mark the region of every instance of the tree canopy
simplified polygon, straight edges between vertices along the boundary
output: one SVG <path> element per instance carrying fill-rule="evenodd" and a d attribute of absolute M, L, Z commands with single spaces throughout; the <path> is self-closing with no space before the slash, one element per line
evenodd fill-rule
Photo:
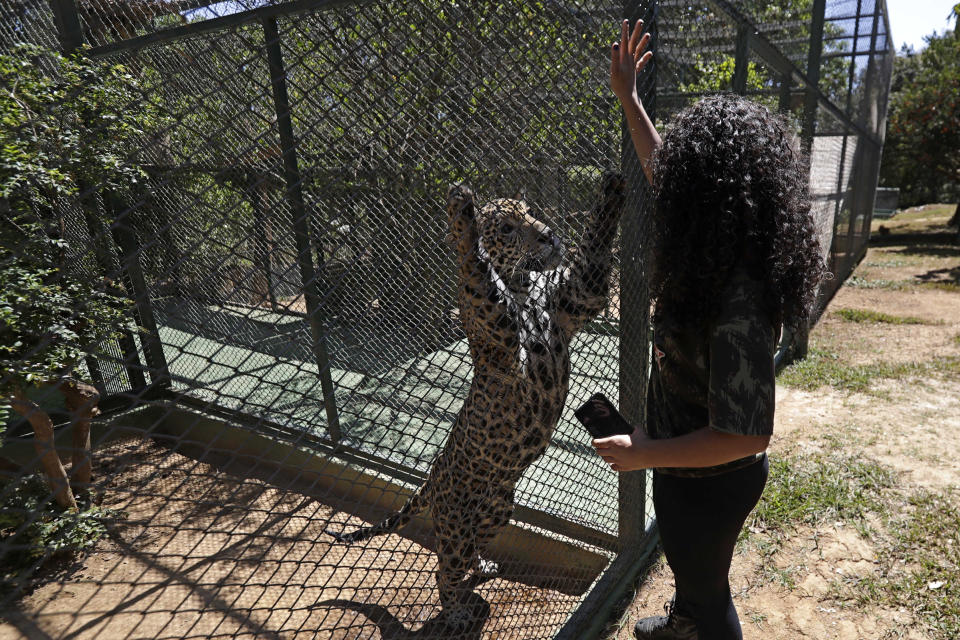
<path fill-rule="evenodd" d="M 960 40 L 955 31 L 947 31 L 941 35 L 935 34 L 927 37 L 927 46 L 918 53 L 906 48 L 896 58 L 891 90 L 890 109 L 881 175 L 882 185 L 901 188 L 901 205 L 908 206 L 941 200 L 956 200 L 960 181 Z M 959 5 L 954 8 L 955 16 L 960 10 Z"/>

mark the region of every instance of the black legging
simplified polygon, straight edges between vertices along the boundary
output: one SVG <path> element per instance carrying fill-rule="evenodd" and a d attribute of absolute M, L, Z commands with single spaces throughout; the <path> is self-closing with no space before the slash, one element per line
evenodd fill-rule
<path fill-rule="evenodd" d="M 765 455 L 762 460 L 741 469 L 714 476 L 692 478 L 653 473 L 653 498 L 665 556 L 674 574 L 678 610 L 696 620 L 699 640 L 742 640 L 742 632 L 729 588 L 728 575 L 735 544 L 746 518 L 761 496 L 768 474 L 768 462 Z"/>

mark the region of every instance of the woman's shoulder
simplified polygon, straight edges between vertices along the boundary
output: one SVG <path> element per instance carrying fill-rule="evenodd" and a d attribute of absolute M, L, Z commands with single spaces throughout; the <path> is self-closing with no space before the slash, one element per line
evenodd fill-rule
<path fill-rule="evenodd" d="M 753 270 L 744 266 L 737 266 L 730 273 L 715 299 L 716 306 L 712 314 L 691 318 L 678 318 L 668 313 L 654 313 L 652 317 L 655 331 L 664 334 L 675 333 L 689 335 L 702 335 L 708 333 L 718 325 L 734 322 L 739 324 L 745 321 L 758 322 L 764 325 L 775 325 L 773 314 L 768 310 L 767 282 Z"/>

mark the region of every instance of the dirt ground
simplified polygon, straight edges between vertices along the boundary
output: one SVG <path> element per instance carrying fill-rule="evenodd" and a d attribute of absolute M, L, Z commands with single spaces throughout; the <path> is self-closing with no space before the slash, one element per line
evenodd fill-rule
<path fill-rule="evenodd" d="M 482 628 L 452 631 L 436 616 L 440 609 L 434 584 L 435 554 L 405 537 L 390 535 L 354 545 L 334 545 L 322 528 L 343 529 L 366 523 L 302 491 L 282 489 L 283 481 L 265 482 L 254 473 L 246 478 L 164 448 L 150 440 L 134 439 L 116 443 L 98 453 L 97 472 L 109 476 L 102 507 L 121 510 L 125 515 L 93 551 L 74 564 L 44 577 L 43 584 L 21 599 L 16 610 L 0 612 L 0 638 L 293 638 L 321 638 L 331 640 L 405 640 L 415 638 L 544 638 L 552 635 L 578 600 L 557 588 L 529 585 L 504 566 L 504 577 L 476 583 L 474 604 L 486 618 Z"/>
<path fill-rule="evenodd" d="M 760 531 L 738 547 L 731 575 L 731 586 L 746 640 L 792 639 L 855 640 L 957 638 L 944 629 L 955 629 L 957 610 L 934 611 L 943 626 L 921 620 L 909 606 L 852 598 L 844 583 L 863 582 L 881 573 L 883 542 L 845 521 L 790 527 L 774 553 L 769 553 L 770 538 Z M 931 206 L 902 211 L 891 220 L 874 221 L 874 242 L 850 281 L 840 289 L 811 336 L 811 347 L 834 354 L 844 365 L 863 366 L 926 362 L 960 356 L 960 251 L 945 226 L 953 207 Z M 905 376 L 894 379 L 878 376 L 863 393 L 822 386 L 812 391 L 778 385 L 775 432 L 770 458 L 831 452 L 875 461 L 894 472 L 898 497 L 926 490 L 945 497 L 954 505 L 960 503 L 960 390 L 960 382 L 955 373 Z M 625 617 L 609 635 L 617 640 L 631 640 L 633 622 L 639 617 L 663 614 L 663 606 L 673 593 L 672 575 L 661 559 L 639 587 Z M 910 324 L 845 321 L 839 312 L 843 309 L 870 310 L 912 320 Z M 948 586 L 933 582 L 917 585 L 918 589 L 944 589 Z M 893 498 L 893 507 L 905 505 Z"/>

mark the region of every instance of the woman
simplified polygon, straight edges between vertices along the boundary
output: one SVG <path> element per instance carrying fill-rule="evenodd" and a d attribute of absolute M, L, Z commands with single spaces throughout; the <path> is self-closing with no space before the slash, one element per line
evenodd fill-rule
<path fill-rule="evenodd" d="M 786 124 L 761 106 L 732 95 L 711 96 L 678 114 L 662 141 L 637 96 L 636 75 L 650 62 L 649 39 L 640 21 L 630 35 L 626 20 L 611 53 L 611 86 L 621 102 L 637 153 L 656 197 L 652 220 L 652 266 L 648 282 L 653 300 L 654 343 L 645 428 L 637 428 L 632 435 L 593 440 L 594 448 L 616 472 L 653 468 L 653 498 L 664 552 L 675 578 L 676 594 L 668 615 L 639 620 L 634 633 L 640 639 L 732 639 L 743 638 L 727 580 L 733 551 L 742 525 L 762 493 L 769 469 L 765 453 L 773 428 L 775 382 L 773 356 L 781 325 L 803 321 L 810 311 L 824 268 L 810 213 L 803 165 Z"/>

